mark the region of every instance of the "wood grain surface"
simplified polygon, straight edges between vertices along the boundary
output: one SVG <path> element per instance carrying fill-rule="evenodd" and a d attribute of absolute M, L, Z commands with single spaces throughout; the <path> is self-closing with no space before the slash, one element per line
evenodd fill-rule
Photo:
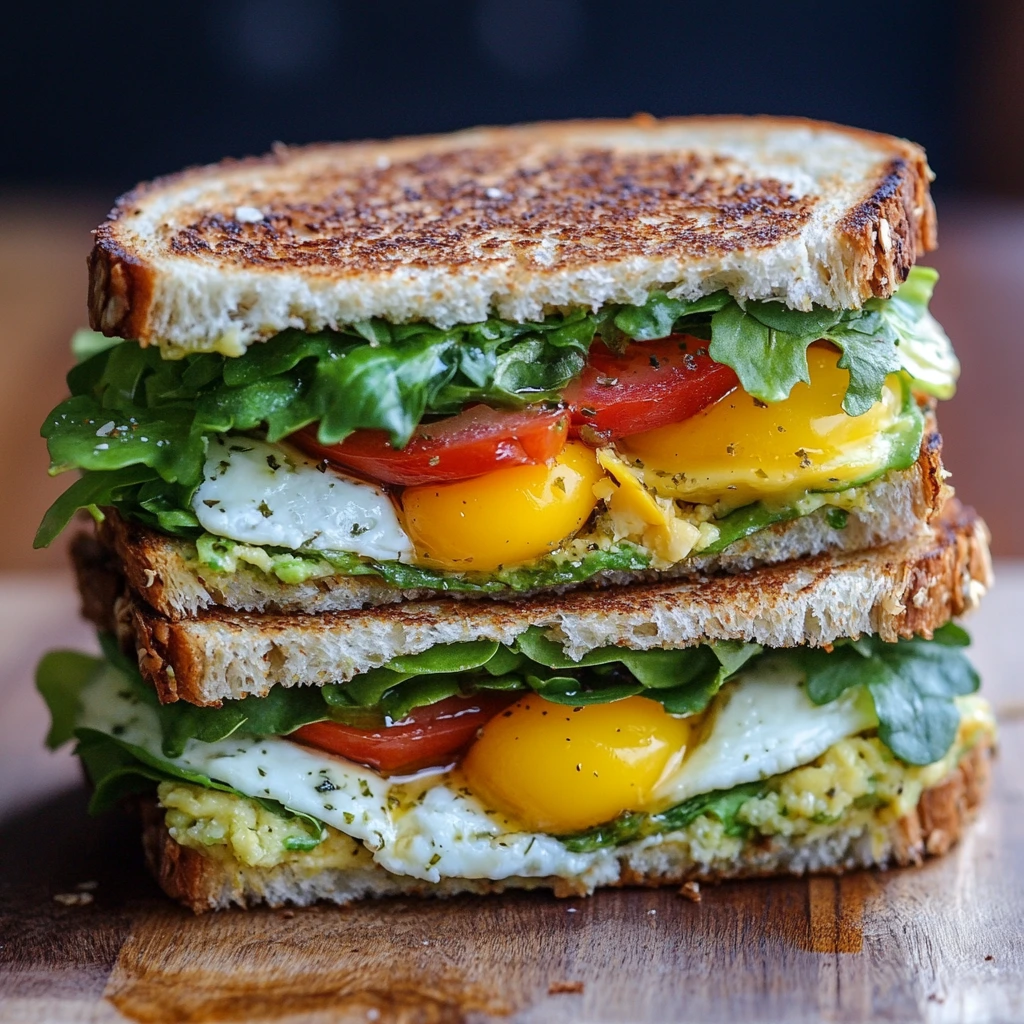
<path fill-rule="evenodd" d="M 163 899 L 142 866 L 136 823 L 119 815 L 90 820 L 70 756 L 40 753 L 47 715 L 30 688 L 30 666 L 45 647 L 92 643 L 75 616 L 74 598 L 64 578 L 0 578 L 0 808 L 0 1022 L 342 1021 L 741 1021 L 745 1022 L 878 1021 L 1024 1021 L 1024 697 L 1017 681 L 1024 591 L 1024 563 L 997 566 L 998 586 L 969 625 L 976 639 L 973 655 L 1002 719 L 1001 745 L 992 797 L 968 837 L 952 854 L 914 870 L 736 883 L 704 888 L 697 904 L 672 891 L 605 891 L 592 898 L 560 901 L 539 893 L 443 901 L 391 900 L 352 907 L 221 913 L 198 918 Z"/>

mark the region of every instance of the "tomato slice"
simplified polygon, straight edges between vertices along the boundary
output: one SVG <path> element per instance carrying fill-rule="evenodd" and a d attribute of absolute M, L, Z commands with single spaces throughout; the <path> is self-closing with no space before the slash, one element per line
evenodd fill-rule
<path fill-rule="evenodd" d="M 691 336 L 673 335 L 660 340 L 630 343 L 623 355 L 616 354 L 597 339 L 591 347 L 587 365 L 580 378 L 570 384 L 563 396 L 572 411 L 572 434 L 590 443 L 600 443 L 685 420 L 739 386 L 738 378 L 730 367 L 715 362 L 707 355 L 707 343 Z"/>
<path fill-rule="evenodd" d="M 315 424 L 307 427 L 289 438 L 310 455 L 353 469 L 371 479 L 403 486 L 467 479 L 501 468 L 545 462 L 558 454 L 564 446 L 568 429 L 568 412 L 564 408 L 548 409 L 533 407 L 517 411 L 491 409 L 483 404 L 468 408 L 456 416 L 418 426 L 408 444 L 400 450 L 392 447 L 387 432 L 378 430 L 357 430 L 338 445 L 323 445 L 317 440 Z"/>
<path fill-rule="evenodd" d="M 363 729 L 328 721 L 302 726 L 288 736 L 292 739 L 387 772 L 412 771 L 431 766 L 446 764 L 475 738 L 478 729 L 517 698 L 517 693 L 487 692 L 470 697 L 455 696 L 415 710 L 402 721 L 374 729 Z"/>

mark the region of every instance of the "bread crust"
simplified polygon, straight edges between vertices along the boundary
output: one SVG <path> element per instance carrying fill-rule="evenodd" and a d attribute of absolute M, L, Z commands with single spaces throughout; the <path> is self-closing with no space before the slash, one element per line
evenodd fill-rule
<path fill-rule="evenodd" d="M 359 898 L 396 895 L 445 896 L 459 892 L 496 893 L 516 888 L 551 888 L 556 897 L 587 895 L 587 887 L 559 878 L 515 878 L 498 881 L 483 879 L 446 879 L 437 885 L 379 869 L 348 872 L 335 868 L 312 878 L 297 878 L 284 869 L 248 869 L 218 861 L 177 843 L 166 830 L 163 812 L 154 798 L 142 801 L 143 845 L 148 867 L 166 894 L 198 913 L 230 906 L 308 904 L 322 899 L 343 904 Z M 959 840 L 985 798 L 989 787 L 992 746 L 984 741 L 967 752 L 946 779 L 924 791 L 916 808 L 889 828 L 887 843 L 868 854 L 854 845 L 824 860 L 817 860 L 808 872 L 799 860 L 788 860 L 769 838 L 748 842 L 732 865 L 710 871 L 683 859 L 657 870 L 640 870 L 621 857 L 618 878 L 609 885 L 616 887 L 660 887 L 692 881 L 709 882 L 790 874 L 839 874 L 861 867 L 903 867 L 921 864 L 926 858 L 946 854 Z"/>
<path fill-rule="evenodd" d="M 638 301 L 658 287 L 691 297 L 726 287 L 739 298 L 779 298 L 796 308 L 856 308 L 870 296 L 891 296 L 917 258 L 937 245 L 925 151 L 904 139 L 797 118 L 733 117 L 555 122 L 383 141 L 276 149 L 265 156 L 195 168 L 141 185 L 121 198 L 97 231 L 90 259 L 90 323 L 106 334 L 171 345 L 180 351 L 233 350 L 292 326 L 315 331 L 378 316 L 399 322 L 421 318 L 445 327 L 497 315 L 522 322 L 551 310 Z"/>
<path fill-rule="evenodd" d="M 128 593 L 117 602 L 113 622 L 125 647 L 137 653 L 142 674 L 153 683 L 162 701 L 214 706 L 224 700 L 266 694 L 274 685 L 295 686 L 342 682 L 400 656 L 417 653 L 435 645 L 481 639 L 510 643 L 530 626 L 539 626 L 574 659 L 599 646 L 618 645 L 635 649 L 679 648 L 713 640 L 742 640 L 776 648 L 804 644 L 826 646 L 843 637 L 874 633 L 889 641 L 916 635 L 927 636 L 950 619 L 976 606 L 991 581 L 987 529 L 975 513 L 953 501 L 933 525 L 907 541 L 860 553 L 836 553 L 698 582 L 666 582 L 493 602 L 421 601 L 355 611 L 315 615 L 260 615 L 214 610 L 177 622 L 169 621 Z"/>
<path fill-rule="evenodd" d="M 221 606 L 234 611 L 317 614 L 352 610 L 439 596 L 443 592 L 428 588 L 402 590 L 373 577 L 340 575 L 313 579 L 299 585 L 285 584 L 255 568 L 240 567 L 232 574 L 219 574 L 195 566 L 192 544 L 122 519 L 113 508 L 96 530 L 102 546 L 110 552 L 106 558 L 83 547 L 74 558 L 86 561 L 86 573 L 102 569 L 123 576 L 133 595 L 172 622 Z M 543 587 L 518 593 L 520 598 L 541 593 L 561 593 L 672 579 L 705 579 L 716 574 L 748 571 L 753 567 L 817 555 L 828 550 L 856 551 L 904 539 L 937 515 L 950 491 L 943 481 L 941 441 L 931 414 L 917 463 L 908 470 L 893 472 L 865 486 L 866 510 L 854 509 L 844 529 L 829 527 L 825 508 L 804 518 L 775 524 L 713 556 L 696 555 L 667 570 L 600 573 L 580 584 Z M 510 591 L 487 594 L 449 592 L 453 600 L 510 600 Z"/>

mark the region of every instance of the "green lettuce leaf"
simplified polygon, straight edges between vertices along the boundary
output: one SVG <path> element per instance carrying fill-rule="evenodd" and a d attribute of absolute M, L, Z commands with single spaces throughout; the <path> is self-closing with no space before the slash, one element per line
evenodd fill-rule
<path fill-rule="evenodd" d="M 922 389 L 934 394 L 952 395 L 958 368 L 947 338 L 927 313 L 927 305 L 938 274 L 933 269 L 915 267 L 892 299 L 871 299 L 859 310 L 835 311 L 819 308 L 803 313 L 772 302 L 730 303 L 712 316 L 710 356 L 734 368 L 746 392 L 768 403 L 784 400 L 798 381 L 809 382 L 805 350 L 818 339 L 830 340 L 843 351 L 838 365 L 850 372 L 850 381 L 842 406 L 849 415 L 861 415 L 879 400 L 886 375 L 903 369 Z"/>
<path fill-rule="evenodd" d="M 140 485 L 152 482 L 156 475 L 146 466 L 132 466 L 113 472 L 86 472 L 56 499 L 45 514 L 39 526 L 33 543 L 35 548 L 46 547 L 60 534 L 79 510 L 86 509 L 98 520 L 104 518 L 100 507 L 121 505 L 136 506 Z"/>
<path fill-rule="evenodd" d="M 970 643 L 967 634 L 958 626 L 949 623 L 935 632 L 934 640 L 912 639 L 888 644 L 874 635 L 838 644 L 832 652 L 807 648 L 782 656 L 794 659 L 807 678 L 807 693 L 814 702 L 822 705 L 838 698 L 849 687 L 864 684 L 872 696 L 879 721 L 879 737 L 901 760 L 914 765 L 927 765 L 939 760 L 948 752 L 955 739 L 961 717 L 954 698 L 976 692 L 980 683 L 978 674 L 960 649 Z"/>
<path fill-rule="evenodd" d="M 292 810 L 274 801 L 251 797 L 199 773 L 185 769 L 115 737 L 86 728 L 74 728 L 83 690 L 105 666 L 104 659 L 69 651 L 56 651 L 44 656 L 37 670 L 36 684 L 50 711 L 52 724 L 47 743 L 53 749 L 77 739 L 75 752 L 81 759 L 94 788 L 89 807 L 90 813 L 98 814 L 114 806 L 127 796 L 151 792 L 154 784 L 166 781 L 181 781 L 251 799 L 284 818 L 302 823 L 304 834 L 292 837 L 285 844 L 288 849 L 310 849 L 326 837 L 326 829 L 322 822 L 310 815 Z M 155 693 L 139 678 L 136 667 L 120 654 L 108 637 L 102 646 L 125 678 L 125 685 L 148 703 L 157 704 Z"/>
<path fill-rule="evenodd" d="M 739 811 L 746 802 L 763 795 L 765 788 L 762 783 L 752 783 L 696 796 L 663 812 L 652 814 L 628 812 L 608 823 L 581 832 L 558 837 L 571 852 L 586 853 L 617 846 L 651 836 L 681 830 L 703 815 L 721 821 L 726 835 L 744 837 L 750 832 L 750 828 L 738 819 Z"/>
<path fill-rule="evenodd" d="M 639 651 L 614 646 L 588 652 L 578 663 L 567 657 L 560 645 L 546 638 L 538 627 L 533 627 L 516 639 L 515 648 L 537 665 L 561 671 L 621 664 L 633 679 L 627 683 L 612 676 L 612 684 L 623 689 L 621 696 L 603 698 L 614 699 L 637 694 L 659 701 L 672 714 L 692 714 L 703 710 L 728 678 L 735 674 L 748 660 L 762 651 L 757 645 L 725 642 L 674 650 L 654 649 Z M 595 672 L 579 678 L 556 676 L 560 684 L 544 689 L 530 679 L 531 685 L 548 699 L 563 703 L 584 703 L 589 694 L 601 694 L 605 692 L 593 682 L 602 678 L 602 673 Z"/>
<path fill-rule="evenodd" d="M 46 653 L 36 669 L 36 687 L 47 704 L 51 717 L 51 725 L 45 743 L 52 751 L 73 740 L 75 724 L 79 710 L 79 696 L 85 686 L 93 679 L 102 663 L 96 657 L 69 650 L 59 650 Z"/>

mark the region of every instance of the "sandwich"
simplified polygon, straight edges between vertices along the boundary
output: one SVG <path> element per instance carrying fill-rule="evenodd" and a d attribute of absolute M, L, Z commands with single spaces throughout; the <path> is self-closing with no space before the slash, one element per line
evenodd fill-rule
<path fill-rule="evenodd" d="M 641 119 L 479 129 L 442 136 L 292 148 L 159 178 L 123 196 L 97 231 L 89 265 L 89 330 L 76 334 L 68 396 L 44 422 L 53 471 L 80 474 L 43 518 L 36 544 L 47 545 L 84 509 L 95 524 L 71 543 L 84 613 L 98 628 L 103 656 L 52 652 L 37 677 L 52 714 L 51 746 L 74 741 L 92 784 L 95 811 L 127 800 L 141 811 L 146 858 L 165 891 L 194 909 L 542 887 L 567 896 L 610 885 L 647 885 L 912 863 L 951 846 L 983 797 L 996 730 L 956 619 L 978 604 L 991 578 L 985 525 L 954 497 L 943 466 L 936 406 L 954 393 L 959 367 L 948 338 L 927 309 L 938 275 L 916 261 L 937 244 L 928 164 L 919 146 L 887 136 L 792 118 Z"/>

